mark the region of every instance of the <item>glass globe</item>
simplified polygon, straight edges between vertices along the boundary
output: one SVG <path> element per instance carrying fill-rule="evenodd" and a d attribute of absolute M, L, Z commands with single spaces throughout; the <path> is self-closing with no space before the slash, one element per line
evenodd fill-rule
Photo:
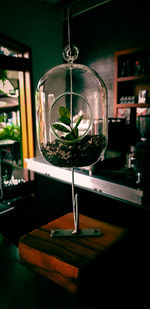
<path fill-rule="evenodd" d="M 103 81 L 96 72 L 87 66 L 71 62 L 56 66 L 49 70 L 39 81 L 36 92 L 36 98 L 37 134 L 40 151 L 47 161 L 53 165 L 63 167 L 69 168 L 89 166 L 95 164 L 99 159 L 103 158 L 103 155 L 107 146 L 108 131 L 107 126 L 107 90 Z"/>

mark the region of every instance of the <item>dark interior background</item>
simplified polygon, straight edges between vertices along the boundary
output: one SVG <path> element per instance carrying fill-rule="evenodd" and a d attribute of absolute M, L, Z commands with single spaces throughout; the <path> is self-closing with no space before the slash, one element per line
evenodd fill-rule
<path fill-rule="evenodd" d="M 114 53 L 117 51 L 126 49 L 142 47 L 150 45 L 149 38 L 149 31 L 150 27 L 149 22 L 149 15 L 148 2 L 144 0 L 143 2 L 131 1 L 119 1 L 111 1 L 84 13 L 74 16 L 70 9 L 70 25 L 71 43 L 75 45 L 79 48 L 79 56 L 76 62 L 88 65 L 96 71 L 101 76 L 105 83 L 108 90 L 109 108 L 109 117 L 113 117 L 113 106 L 114 84 Z M 68 45 L 67 22 L 66 20 L 64 23 L 64 46 Z"/>

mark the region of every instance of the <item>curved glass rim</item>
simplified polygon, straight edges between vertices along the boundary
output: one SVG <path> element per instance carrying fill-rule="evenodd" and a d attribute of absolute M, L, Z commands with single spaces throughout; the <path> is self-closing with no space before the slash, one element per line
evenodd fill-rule
<path fill-rule="evenodd" d="M 72 144 L 79 141 L 80 140 L 87 134 L 90 129 L 92 121 L 92 110 L 90 105 L 88 101 L 80 94 L 73 92 L 66 92 L 58 96 L 54 102 L 53 103 L 50 110 L 50 126 L 54 134 L 58 139 L 64 143 Z M 61 97 L 65 96 L 66 95 L 75 95 L 83 99 L 88 105 L 90 112 L 90 119 L 88 127 L 83 135 L 78 137 L 77 139 L 71 140 L 67 140 L 64 138 L 63 140 L 62 138 L 58 136 L 53 127 L 51 113 L 52 115 L 52 110 L 54 106 Z"/>
<path fill-rule="evenodd" d="M 53 67 L 46 72 L 41 78 L 38 83 L 37 87 L 38 91 L 40 87 L 45 83 L 48 78 L 49 74 L 53 74 L 53 70 L 54 72 L 57 68 L 58 69 L 69 67 L 69 68 L 72 67 L 73 69 L 73 67 L 77 69 L 84 69 L 89 70 L 91 74 L 93 74 L 95 78 L 99 81 L 106 90 L 107 91 L 106 85 L 105 84 L 103 80 L 95 70 L 88 66 L 82 64 L 76 63 L 63 63 L 65 64 L 61 64 Z"/>

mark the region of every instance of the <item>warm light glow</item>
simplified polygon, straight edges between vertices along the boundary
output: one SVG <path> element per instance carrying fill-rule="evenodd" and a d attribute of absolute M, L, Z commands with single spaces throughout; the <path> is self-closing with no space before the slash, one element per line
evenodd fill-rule
<path fill-rule="evenodd" d="M 23 166 L 26 167 L 26 163 L 25 163 L 24 159 L 28 158 L 28 149 L 27 132 L 27 123 L 26 114 L 25 101 L 25 97 L 24 80 L 24 73 L 20 71 L 21 72 L 18 72 L 19 81 L 20 97 L 20 103 L 21 121 L 21 127 L 23 128 L 22 133 L 22 141 L 23 159 Z"/>
<path fill-rule="evenodd" d="M 29 158 L 33 157 L 34 155 L 34 149 L 33 132 L 33 127 L 32 110 L 31 92 L 31 91 L 30 72 L 25 72 L 25 83 L 26 99 L 27 117 L 28 139 L 28 150 Z"/>

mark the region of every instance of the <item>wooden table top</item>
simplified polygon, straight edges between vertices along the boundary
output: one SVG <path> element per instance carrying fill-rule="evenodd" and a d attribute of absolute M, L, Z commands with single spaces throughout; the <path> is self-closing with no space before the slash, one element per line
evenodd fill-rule
<path fill-rule="evenodd" d="M 109 224 L 80 214 L 79 217 L 79 228 L 98 228 L 102 231 L 102 236 L 86 237 L 80 237 L 76 236 L 71 238 L 64 238 L 66 237 L 56 238 L 50 237 L 51 230 L 56 229 L 73 229 L 74 225 L 73 216 L 72 212 L 65 215 L 21 237 L 19 241 L 19 253 L 21 262 L 34 271 L 41 274 L 72 292 L 77 293 L 80 284 L 81 278 L 89 267 L 94 267 L 96 261 L 97 261 L 115 244 L 126 234 L 126 230 L 124 228 Z"/>

